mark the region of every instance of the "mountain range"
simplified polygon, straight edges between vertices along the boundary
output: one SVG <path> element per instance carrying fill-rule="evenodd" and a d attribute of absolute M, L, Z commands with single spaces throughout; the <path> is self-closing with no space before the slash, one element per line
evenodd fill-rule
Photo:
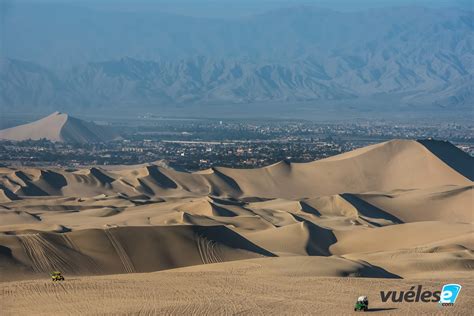
<path fill-rule="evenodd" d="M 54 11 L 46 4 L 15 6 L 5 18 L 4 55 L 0 63 L 0 108 L 81 110 L 94 108 L 111 109 L 138 106 L 149 109 L 171 105 L 206 104 L 232 104 L 278 102 L 285 103 L 333 101 L 337 103 L 364 103 L 368 100 L 390 100 L 394 103 L 414 109 L 425 106 L 430 109 L 445 108 L 464 111 L 473 103 L 474 16 L 472 11 L 453 9 L 431 9 L 419 7 L 385 8 L 354 12 L 340 12 L 310 7 L 294 7 L 236 19 L 221 19 L 181 16 L 157 12 L 126 12 L 75 7 L 66 4 L 54 6 Z"/>

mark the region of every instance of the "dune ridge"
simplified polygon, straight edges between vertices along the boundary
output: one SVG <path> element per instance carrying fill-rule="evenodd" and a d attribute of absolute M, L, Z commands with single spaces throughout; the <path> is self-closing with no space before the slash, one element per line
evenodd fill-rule
<path fill-rule="evenodd" d="M 109 128 L 75 118 L 67 114 L 59 112 L 54 112 L 48 116 L 33 122 L 5 129 L 0 131 L 0 139 L 17 141 L 46 139 L 55 142 L 69 142 L 76 143 L 103 142 L 119 138 L 119 135 Z"/>
<path fill-rule="evenodd" d="M 295 163 L 283 162 L 257 169 L 236 169 L 217 167 L 193 173 L 182 172 L 167 168 L 159 162 L 136 166 L 94 167 L 75 170 L 56 168 L 19 168 L 1 167 L 0 172 L 0 267 L 2 281 L 44 276 L 49 270 L 59 269 L 70 275 L 116 274 L 146 272 L 248 259 L 259 260 L 265 257 L 290 258 L 305 268 L 306 257 L 329 258 L 318 262 L 322 265 L 311 270 L 317 275 L 336 276 L 377 276 L 389 278 L 446 276 L 455 277 L 471 272 L 474 268 L 473 185 L 470 172 L 474 159 L 448 143 L 430 140 L 422 141 L 394 140 L 310 163 Z"/>

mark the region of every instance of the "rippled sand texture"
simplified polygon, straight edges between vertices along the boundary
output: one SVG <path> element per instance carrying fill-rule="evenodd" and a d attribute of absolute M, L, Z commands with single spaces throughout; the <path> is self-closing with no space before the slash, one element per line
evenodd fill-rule
<path fill-rule="evenodd" d="M 37 314 L 57 311 L 51 302 L 35 306 L 37 299 L 64 301 L 71 313 L 83 311 L 97 312 L 190 313 L 315 313 L 315 309 L 344 313 L 362 288 L 374 294 L 382 287 L 408 287 L 417 280 L 440 287 L 445 280 L 459 280 L 470 292 L 474 263 L 473 202 L 474 159 L 447 142 L 394 140 L 310 163 L 279 163 L 260 169 L 214 168 L 193 173 L 180 172 L 153 164 L 80 169 L 32 168 L 0 168 L 0 276 L 4 308 L 12 313 Z M 66 275 L 66 282 L 54 285 L 47 279 L 50 270 L 60 270 Z M 409 311 L 432 313 L 437 307 L 424 304 Z M 468 305 L 466 297 L 454 308 L 461 314 Z M 123 309 L 113 309 L 115 300 L 123 301 Z M 150 274 L 137 273 L 189 267 Z M 23 295 L 15 304 L 13 298 Z"/>

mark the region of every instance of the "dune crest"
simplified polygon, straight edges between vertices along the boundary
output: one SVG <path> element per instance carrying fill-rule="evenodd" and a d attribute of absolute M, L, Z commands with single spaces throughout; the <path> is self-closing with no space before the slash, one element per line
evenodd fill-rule
<path fill-rule="evenodd" d="M 464 275 L 474 268 L 473 185 L 468 171 L 474 159 L 450 144 L 428 141 L 394 140 L 310 163 L 294 163 L 282 162 L 258 169 L 236 169 L 216 167 L 198 172 L 190 173 L 173 170 L 160 163 L 131 166 L 96 167 L 74 170 L 55 168 L 1 168 L 0 173 L 0 264 L 2 281 L 38 277 L 54 268 L 73 275 L 89 275 L 145 272 L 255 258 L 283 257 L 268 266 L 282 268 L 278 262 L 300 263 L 303 268 L 311 257 L 328 258 L 314 261 L 323 264 L 315 273 L 328 276 L 367 276 L 391 278 L 408 277 L 428 278 L 437 275 Z"/>
<path fill-rule="evenodd" d="M 75 118 L 67 114 L 59 112 L 54 112 L 48 116 L 30 123 L 5 129 L 0 131 L 0 139 L 19 141 L 28 140 L 35 140 L 46 139 L 55 142 L 69 142 L 76 143 L 103 142 L 119 138 L 119 135 L 115 133 L 112 129 L 89 122 Z"/>

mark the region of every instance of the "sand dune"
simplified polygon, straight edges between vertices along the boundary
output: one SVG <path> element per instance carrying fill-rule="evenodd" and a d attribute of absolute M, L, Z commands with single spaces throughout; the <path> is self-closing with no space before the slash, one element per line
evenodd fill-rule
<path fill-rule="evenodd" d="M 4 189 L 0 189 L 0 203 L 6 202 L 10 202 L 13 200 L 18 200 L 18 196 L 12 192 L 8 189 L 6 188 L 2 188 Z"/>
<path fill-rule="evenodd" d="M 183 266 L 204 264 L 259 257 L 272 257 L 274 254 L 254 244 L 240 235 L 223 226 L 199 226 L 195 225 L 177 226 L 167 226 L 141 227 L 113 227 L 102 229 L 86 229 L 73 232 L 61 233 L 38 233 L 30 232 L 21 234 L 0 236 L 0 245 L 10 250 L 2 253 L 2 260 L 10 262 L 17 261 L 15 270 L 21 269 L 21 278 L 27 276 L 24 271 L 29 271 L 30 277 L 34 277 L 33 273 L 47 274 L 51 271 L 58 270 L 70 275 L 112 274 L 121 273 L 146 272 L 174 268 Z M 12 271 L 8 274 L 2 274 L 1 279 L 5 280 L 14 279 L 20 277 Z"/>
<path fill-rule="evenodd" d="M 53 168 L 0 168 L 0 276 L 2 281 L 45 278 L 50 270 L 61 269 L 70 279 L 90 275 L 139 273 L 187 267 L 186 273 L 227 273 L 231 271 L 246 271 L 245 275 L 259 277 L 301 275 L 341 277 L 419 278 L 430 279 L 438 276 L 461 277 L 471 274 L 474 267 L 473 186 L 471 174 L 473 159 L 448 143 L 431 141 L 405 141 L 397 140 L 371 146 L 326 159 L 304 164 L 282 162 L 264 168 L 248 170 L 218 167 L 194 173 L 179 172 L 157 163 L 134 166 L 97 167 L 72 170 Z"/>
<path fill-rule="evenodd" d="M 20 141 L 25 140 L 34 140 L 47 139 L 54 142 L 72 142 L 77 143 L 100 142 L 116 139 L 120 136 L 109 128 L 101 126 L 91 122 L 87 122 L 59 112 L 55 112 L 50 115 L 34 122 L 6 129 L 0 131 L 0 139 Z"/>
<path fill-rule="evenodd" d="M 441 220 L 444 221 L 457 221 L 471 223 L 474 221 L 474 213 L 464 211 L 466 206 L 471 205 L 471 210 L 474 202 L 473 185 L 460 186 L 451 185 L 447 186 L 435 187 L 424 189 L 399 192 L 376 194 L 378 193 L 360 194 L 356 195 L 361 199 L 380 209 L 382 209 L 395 216 L 404 222 Z M 410 210 L 418 210 L 415 212 Z"/>
<path fill-rule="evenodd" d="M 281 163 L 258 169 L 242 169 L 214 168 L 207 172 L 185 173 L 153 165 L 145 166 L 138 169 L 106 170 L 95 168 L 73 171 L 53 169 L 33 170 L 20 170 L 3 168 L 0 178 L 0 185 L 19 195 L 29 196 L 50 195 L 82 196 L 109 195 L 120 193 L 130 196 L 136 195 L 177 197 L 210 195 L 225 198 L 234 198 L 239 199 L 251 197 L 297 199 L 346 193 L 387 192 L 398 190 L 422 189 L 448 185 L 468 186 L 472 183 L 469 179 L 470 174 L 463 174 L 453 169 L 419 142 L 398 140 L 372 146 L 323 160 L 302 164 Z M 451 145 L 445 149 L 450 152 L 444 155 L 456 161 L 462 161 L 466 164 L 472 164 L 472 159 Z"/>

